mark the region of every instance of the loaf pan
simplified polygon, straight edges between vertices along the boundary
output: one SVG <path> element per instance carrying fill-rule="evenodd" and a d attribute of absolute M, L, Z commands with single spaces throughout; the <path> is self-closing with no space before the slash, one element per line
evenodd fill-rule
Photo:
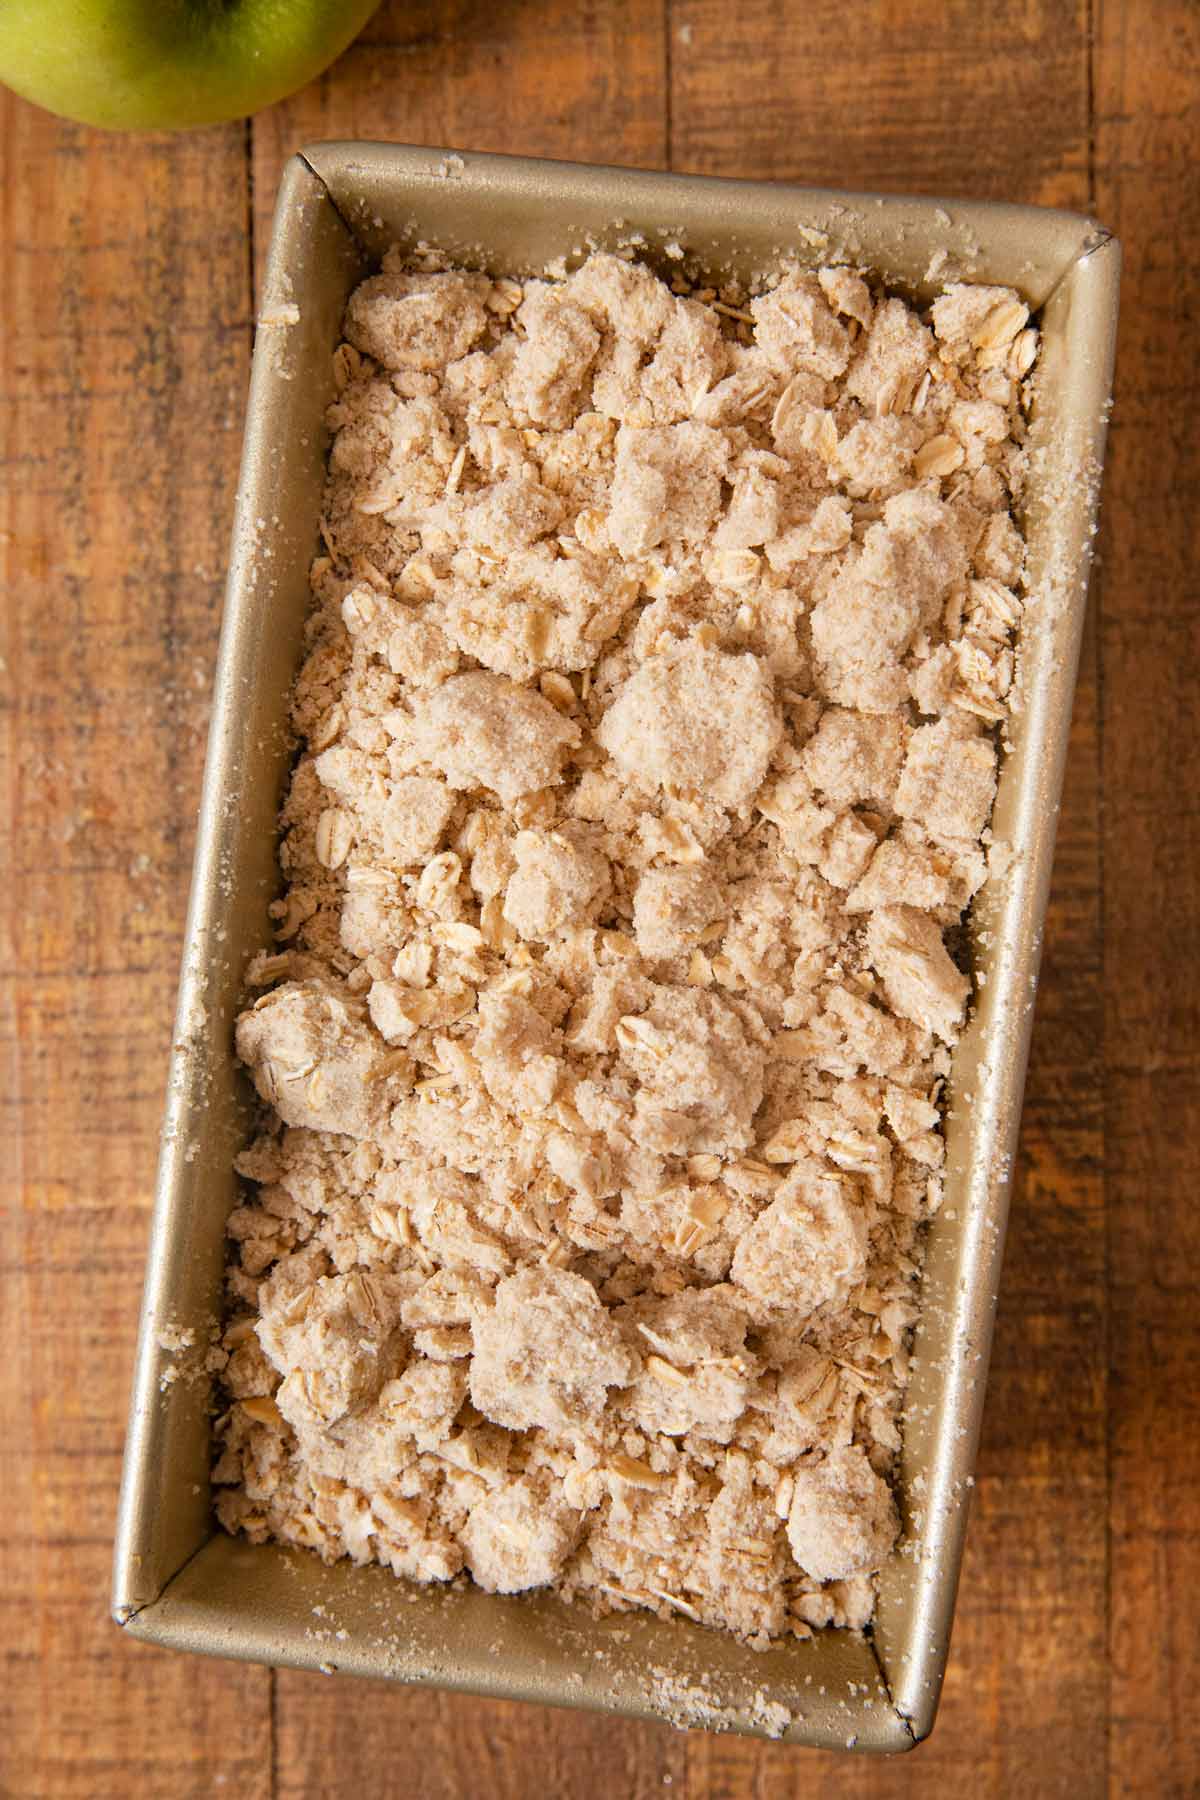
<path fill-rule="evenodd" d="M 328 143 L 292 157 L 281 182 L 258 325 L 117 1531 L 112 1613 L 128 1634 L 166 1647 L 774 1736 L 797 1743 L 885 1752 L 909 1749 L 931 1730 L 946 1663 L 994 1314 L 1097 499 L 1116 326 L 1119 246 L 1094 220 L 1040 208 L 866 195 L 374 144 Z M 914 300 L 930 300 L 949 276 L 1014 286 L 1036 312 L 1043 332 L 1026 521 L 1031 593 L 1020 646 L 1020 709 L 1012 719 L 992 828 L 1012 854 L 975 903 L 971 931 L 980 983 L 976 1011 L 956 1054 L 948 1107 L 946 1205 L 931 1225 L 898 1485 L 906 1534 L 880 1579 L 876 1622 L 867 1634 L 831 1630 L 758 1653 L 697 1624 L 627 1614 L 600 1621 L 549 1596 L 408 1587 L 382 1567 L 323 1566 L 313 1555 L 231 1539 L 214 1526 L 209 1481 L 213 1396 L 204 1361 L 221 1309 L 226 1219 L 235 1200 L 234 1156 L 251 1135 L 254 1097 L 233 1059 L 233 1027 L 246 960 L 269 943 L 268 904 L 278 891 L 277 816 L 289 769 L 288 692 L 298 665 L 323 484 L 333 353 L 347 296 L 390 244 L 425 241 L 491 273 L 530 273 L 590 247 L 629 244 L 666 271 L 666 245 L 681 246 L 709 278 L 747 277 L 791 255 L 807 266 L 848 259 Z"/>

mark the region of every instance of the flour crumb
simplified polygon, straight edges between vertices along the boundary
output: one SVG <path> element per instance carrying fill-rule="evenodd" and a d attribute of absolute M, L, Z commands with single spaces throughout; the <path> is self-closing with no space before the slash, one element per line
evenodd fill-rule
<path fill-rule="evenodd" d="M 260 1133 L 237 1159 L 242 1194 L 229 1222 L 228 1317 L 208 1359 L 225 1391 L 213 1477 L 224 1527 L 430 1581 L 515 1593 L 547 1586 L 602 1613 L 643 1610 L 726 1629 L 753 1646 L 870 1622 L 876 1575 L 898 1543 L 894 1485 L 925 1221 L 942 1203 L 941 1093 L 974 991 L 954 930 L 987 875 L 1015 855 L 987 838 L 1023 603 L 1024 408 L 1038 331 L 1012 291 L 953 283 L 922 313 L 856 269 L 783 267 L 752 289 L 688 289 L 683 240 L 668 233 L 669 286 L 624 249 L 517 280 L 454 269 L 433 249 L 391 253 L 350 298 L 336 355 L 322 539 L 292 720 L 300 748 L 283 808 L 275 947 L 252 961 L 236 1047 L 264 1106 Z M 652 1704 L 677 1723 L 786 1732 L 796 1715 L 760 1693 L 738 1709 L 664 1669 Z M 168 1327 L 159 1346 L 175 1357 L 195 1339 Z M 295 323 L 290 302 L 261 322 Z"/>

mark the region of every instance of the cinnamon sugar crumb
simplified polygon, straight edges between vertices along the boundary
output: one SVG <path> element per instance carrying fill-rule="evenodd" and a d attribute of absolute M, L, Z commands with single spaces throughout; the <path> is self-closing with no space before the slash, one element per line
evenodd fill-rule
<path fill-rule="evenodd" d="M 413 271 L 393 252 L 348 303 L 307 651 L 292 703 L 302 747 L 284 809 L 277 954 L 256 959 L 236 1042 L 270 1117 L 237 1166 L 251 1186 L 233 1215 L 217 1509 L 224 1526 L 442 1582 L 465 1573 L 491 1592 L 550 1585 L 603 1609 L 641 1607 L 728 1628 L 752 1643 L 870 1619 L 874 1579 L 899 1532 L 892 1485 L 922 1229 L 941 1197 L 940 1091 L 971 995 L 944 937 L 979 889 L 1020 612 L 1023 394 L 1038 335 L 1008 290 L 951 286 L 924 316 L 848 269 L 783 269 L 756 293 L 692 299 L 635 262 L 600 253 L 561 280 L 496 280 L 446 267 Z"/>

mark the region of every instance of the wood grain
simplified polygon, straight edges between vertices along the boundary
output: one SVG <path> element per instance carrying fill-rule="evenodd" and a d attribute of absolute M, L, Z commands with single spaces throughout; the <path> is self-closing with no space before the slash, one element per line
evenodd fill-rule
<path fill-rule="evenodd" d="M 3 410 L 3 672 L 0 676 L 1 1143 L 4 1369 L 0 1384 L 0 1485 L 7 1523 L 0 1537 L 0 1791 L 65 1799 L 123 1792 L 201 1796 L 216 1779 L 249 1796 L 268 1794 L 269 1676 L 163 1658 L 121 1641 L 106 1617 L 113 1516 L 207 709 L 207 698 L 249 351 L 243 131 L 117 143 L 4 98 Z"/>
<path fill-rule="evenodd" d="M 674 1795 L 740 1800 L 793 1796 L 1184 1796 L 1200 1789 L 1194 1597 L 1200 1583 L 1200 1358 L 1195 1314 L 1197 1131 L 1198 620 L 1193 518 L 1200 495 L 1193 319 L 1200 300 L 1200 16 L 1188 0 L 864 0 L 863 5 L 699 0 L 417 0 L 384 6 L 355 47 L 318 83 L 251 122 L 184 138 L 107 139 L 4 100 L 2 613 L 0 655 L 0 1003 L 5 1361 L 0 1379 L 1 1794 L 19 1796 L 419 1796 L 419 1800 Z M 280 164 L 304 140 L 353 135 L 899 190 L 920 188 L 1092 208 L 1125 240 L 1126 292 L 1100 569 L 1075 718 L 992 1380 L 950 1672 L 935 1737 L 889 1766 L 567 1713 L 169 1657 L 124 1640 L 106 1621 L 107 1569 L 134 1325 L 248 358 L 253 293 Z"/>
<path fill-rule="evenodd" d="M 1105 1069 L 1111 1368 L 1109 1430 L 1111 1487 L 1110 1732 L 1114 1792 L 1194 1795 L 1200 1775 L 1200 1731 L 1193 1691 L 1200 1635 L 1193 1598 L 1200 1587 L 1200 1319 L 1196 1304 L 1200 1212 L 1189 1200 L 1200 1176 L 1200 999 L 1195 972 L 1195 931 L 1200 912 L 1200 698 L 1200 590 L 1197 586 L 1195 509 L 1200 463 L 1194 420 L 1200 393 L 1193 325 L 1200 299 L 1200 188 L 1196 160 L 1200 12 L 1182 0 L 1157 0 L 1136 11 L 1104 4 L 1099 11 L 1095 151 L 1098 207 L 1126 242 L 1123 315 L 1106 516 L 1096 602 L 1101 623 Z"/>
<path fill-rule="evenodd" d="M 670 166 L 693 172 L 748 175 L 872 191 L 921 191 L 1076 206 L 1088 181 L 1087 0 L 946 0 L 936 7 L 895 0 L 846 5 L 844 0 L 810 0 L 803 6 L 780 5 L 777 0 L 669 0 L 671 75 Z"/>

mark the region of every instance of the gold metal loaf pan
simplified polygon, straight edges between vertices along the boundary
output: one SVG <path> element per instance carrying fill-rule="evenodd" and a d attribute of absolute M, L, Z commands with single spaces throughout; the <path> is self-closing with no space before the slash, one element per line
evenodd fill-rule
<path fill-rule="evenodd" d="M 351 142 L 316 146 L 291 159 L 279 195 L 255 354 L 115 1550 L 113 1616 L 132 1635 L 168 1647 L 780 1736 L 791 1742 L 882 1751 L 906 1750 L 931 1730 L 945 1667 L 995 1304 L 1097 496 L 1116 325 L 1119 246 L 1090 219 L 1035 208 L 872 196 Z M 599 1622 L 550 1598 L 410 1588 L 383 1568 L 324 1567 L 312 1556 L 235 1541 L 214 1529 L 209 1490 L 210 1387 L 203 1356 L 221 1306 L 225 1222 L 234 1200 L 233 1156 L 248 1137 L 251 1094 L 232 1058 L 233 1025 L 245 961 L 268 941 L 267 905 L 277 889 L 276 819 L 289 762 L 287 695 L 298 662 L 324 473 L 323 412 L 332 395 L 332 356 L 347 295 L 391 242 L 430 241 L 493 273 L 533 271 L 589 242 L 611 246 L 641 232 L 647 257 L 673 238 L 714 274 L 753 274 L 790 255 L 809 265 L 848 257 L 911 296 L 929 299 L 948 275 L 1014 285 L 1040 314 L 1043 349 L 1027 522 L 1032 593 L 1022 639 L 1023 697 L 1000 784 L 993 830 L 1015 848 L 1008 872 L 985 888 L 973 918 L 977 963 L 987 978 L 957 1060 L 949 1114 L 947 1204 L 931 1226 L 910 1410 L 899 1474 L 908 1542 L 882 1574 L 876 1625 L 869 1635 L 830 1631 L 759 1654 L 693 1623 L 627 1615 Z"/>

